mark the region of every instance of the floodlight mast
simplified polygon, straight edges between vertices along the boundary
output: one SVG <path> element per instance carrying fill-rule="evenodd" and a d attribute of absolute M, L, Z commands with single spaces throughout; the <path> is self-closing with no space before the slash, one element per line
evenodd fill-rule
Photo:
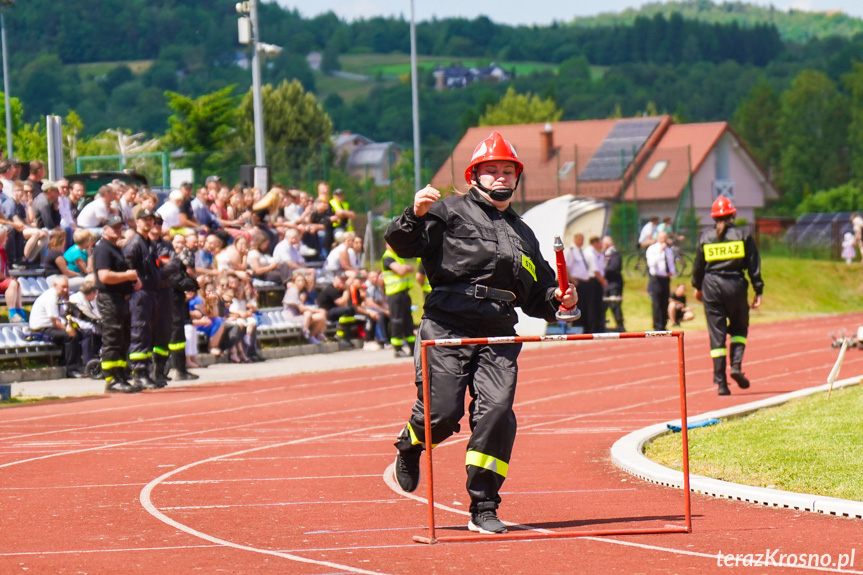
<path fill-rule="evenodd" d="M 5 11 L 15 5 L 15 0 L 0 0 L 0 50 L 2 50 L 2 59 L 3 79 L 5 106 L 6 134 L 7 146 L 7 158 L 13 158 L 13 151 L 11 108 L 10 104 L 7 56 L 5 21 Z"/>

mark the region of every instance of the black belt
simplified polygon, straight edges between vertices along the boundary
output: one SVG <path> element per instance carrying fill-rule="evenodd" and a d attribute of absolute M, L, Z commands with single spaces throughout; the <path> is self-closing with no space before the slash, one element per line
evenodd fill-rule
<path fill-rule="evenodd" d="M 450 285 L 434 286 L 433 290 L 464 294 L 479 299 L 490 299 L 510 303 L 515 301 L 516 297 L 514 293 L 510 291 L 494 288 L 479 284 L 448 284 Z"/>

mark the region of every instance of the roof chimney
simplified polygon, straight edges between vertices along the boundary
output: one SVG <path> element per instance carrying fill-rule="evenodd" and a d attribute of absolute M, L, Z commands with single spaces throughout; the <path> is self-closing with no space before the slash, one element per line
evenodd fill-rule
<path fill-rule="evenodd" d="M 544 131 L 541 132 L 540 137 L 540 155 L 541 161 L 549 161 L 555 154 L 553 131 L 551 123 L 546 123 L 544 127 Z"/>

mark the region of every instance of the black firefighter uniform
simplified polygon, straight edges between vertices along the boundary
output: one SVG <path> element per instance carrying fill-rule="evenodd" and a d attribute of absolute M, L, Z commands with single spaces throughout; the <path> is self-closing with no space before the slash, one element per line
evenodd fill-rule
<path fill-rule="evenodd" d="M 466 196 L 454 196 L 434 203 L 424 217 L 418 218 L 410 205 L 388 228 L 385 239 L 399 256 L 405 258 L 421 257 L 432 291 L 427 296 L 418 334 L 421 339 L 514 336 L 517 319 L 516 305 L 529 315 L 553 321 L 558 304 L 554 296 L 557 283 L 553 270 L 542 257 L 536 236 L 511 207 L 501 212 L 472 188 Z M 507 474 L 517 426 L 513 408 L 520 344 L 442 347 L 429 350 L 428 356 L 431 390 L 432 445 L 438 444 L 460 430 L 466 390 L 472 395 L 469 409 L 472 434 L 466 453 L 467 488 L 471 498 L 471 512 L 496 509 L 500 503 L 499 490 Z M 419 353 L 415 360 L 417 396 L 409 422 L 395 444 L 403 452 L 425 447 L 421 365 Z"/>
<path fill-rule="evenodd" d="M 743 272 L 748 272 L 755 294 L 762 295 L 764 283 L 761 277 L 760 258 L 753 238 L 732 224 L 728 224 L 723 238 L 718 238 L 714 229 L 702 233 L 695 258 L 691 283 L 697 290 L 701 290 L 714 367 L 714 384 L 726 383 L 726 358 L 730 354 L 731 367 L 741 368 L 748 332 L 749 321 L 748 282 Z M 726 348 L 726 335 L 730 335 L 730 350 Z"/>

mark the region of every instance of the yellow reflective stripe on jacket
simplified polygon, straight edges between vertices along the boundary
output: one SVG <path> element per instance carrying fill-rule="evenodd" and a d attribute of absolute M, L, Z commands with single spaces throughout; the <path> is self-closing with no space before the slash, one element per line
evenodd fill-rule
<path fill-rule="evenodd" d="M 745 249 L 743 240 L 717 243 L 706 244 L 702 245 L 706 262 L 735 259 L 740 259 L 745 257 Z"/>
<path fill-rule="evenodd" d="M 712 358 L 723 357 L 727 356 L 727 349 L 725 348 L 718 348 L 716 349 L 711 349 L 711 350 L 710 354 Z"/>
<path fill-rule="evenodd" d="M 730 340 L 732 344 L 733 343 L 741 344 L 746 345 L 748 339 L 744 336 L 732 336 Z"/>
<path fill-rule="evenodd" d="M 409 273 L 401 277 L 389 268 L 384 266 L 383 261 L 388 258 L 392 258 L 397 263 L 404 265 L 407 262 L 388 248 L 384 253 L 381 260 L 382 274 L 384 279 L 385 295 L 391 295 L 409 290 L 411 285 L 411 279 Z"/>
<path fill-rule="evenodd" d="M 489 455 L 474 451 L 468 451 L 466 454 L 466 459 L 465 464 L 480 467 L 494 472 L 504 477 L 506 477 L 508 470 L 508 463 Z"/>

